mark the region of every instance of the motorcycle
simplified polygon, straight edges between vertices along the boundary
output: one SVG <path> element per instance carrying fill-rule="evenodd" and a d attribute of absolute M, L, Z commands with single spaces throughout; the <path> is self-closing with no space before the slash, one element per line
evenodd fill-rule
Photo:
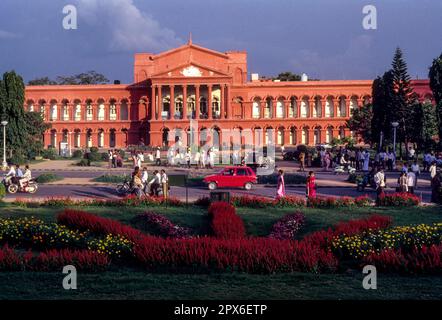
<path fill-rule="evenodd" d="M 347 173 L 350 174 L 354 174 L 356 171 L 356 169 L 350 166 L 346 167 L 341 165 L 337 165 L 334 169 L 334 173 L 335 175 Z"/>
<path fill-rule="evenodd" d="M 38 185 L 36 181 L 32 179 L 24 183 L 23 187 L 20 187 L 20 185 L 18 181 L 13 179 L 9 179 L 9 181 L 8 181 L 5 176 L 2 181 L 2 182 L 5 186 L 5 187 L 10 194 L 14 194 L 18 192 L 28 193 L 32 194 L 36 193 L 38 189 Z"/>
<path fill-rule="evenodd" d="M 368 173 L 364 175 L 362 180 L 357 183 L 357 191 L 359 192 L 363 192 L 367 186 L 369 186 L 374 189 L 376 189 L 376 185 L 373 178 L 373 175 L 372 175 Z"/>

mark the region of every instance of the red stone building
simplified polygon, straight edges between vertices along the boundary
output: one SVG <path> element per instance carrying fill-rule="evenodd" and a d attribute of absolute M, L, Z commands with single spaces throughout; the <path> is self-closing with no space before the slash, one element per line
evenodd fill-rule
<path fill-rule="evenodd" d="M 271 129 L 273 137 L 264 136 L 265 143 L 271 139 L 279 145 L 286 145 L 327 143 L 334 137 L 351 135 L 345 124 L 352 109 L 370 102 L 372 80 L 343 80 L 280 82 L 260 79 L 254 74 L 248 81 L 247 53 L 243 51 L 218 52 L 193 44 L 191 39 L 186 45 L 159 54 L 143 53 L 135 54 L 134 71 L 134 84 L 124 85 L 30 86 L 26 88 L 26 109 L 41 112 L 45 120 L 51 123 L 52 127 L 44 136 L 45 145 L 58 147 L 61 141 L 68 142 L 74 148 L 95 146 L 100 147 L 124 147 L 141 144 L 156 146 L 166 145 L 168 132 L 175 129 L 180 132 L 185 143 L 190 129 L 190 119 L 198 120 L 197 129 L 217 130 L 221 136 L 224 129 L 252 130 Z M 414 80 L 413 84 L 418 100 L 433 100 L 427 80 Z M 204 140 L 202 134 L 198 140 Z"/>

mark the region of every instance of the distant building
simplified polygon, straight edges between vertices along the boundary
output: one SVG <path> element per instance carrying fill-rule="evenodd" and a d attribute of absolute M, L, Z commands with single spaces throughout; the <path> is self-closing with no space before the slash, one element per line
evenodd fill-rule
<path fill-rule="evenodd" d="M 222 135 L 222 129 L 264 130 L 264 143 L 272 141 L 279 145 L 316 144 L 330 142 L 333 137 L 343 137 L 351 134 L 345 124 L 351 110 L 371 101 L 371 90 L 372 80 L 342 80 L 308 81 L 307 75 L 302 75 L 302 81 L 287 82 L 261 79 L 258 74 L 252 73 L 248 82 L 247 53 L 243 51 L 218 52 L 193 44 L 191 40 L 185 45 L 159 54 L 141 53 L 135 55 L 133 84 L 96 85 L 26 86 L 26 109 L 41 112 L 45 120 L 53 125 L 44 135 L 44 145 L 58 147 L 60 142 L 69 142 L 74 148 L 95 147 L 124 147 L 141 144 L 155 146 L 168 145 L 167 137 L 170 130 L 177 130 L 185 144 L 190 138 L 190 119 L 198 119 L 198 130 L 215 130 Z M 418 101 L 433 100 L 428 80 L 416 80 L 412 82 Z M 204 135 L 200 135 L 195 144 L 204 144 Z M 266 132 L 271 129 L 271 138 Z"/>

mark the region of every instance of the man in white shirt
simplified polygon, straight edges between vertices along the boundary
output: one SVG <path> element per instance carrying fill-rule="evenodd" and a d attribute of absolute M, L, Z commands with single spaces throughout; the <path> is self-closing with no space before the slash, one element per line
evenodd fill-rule
<path fill-rule="evenodd" d="M 161 154 L 159 146 L 156 151 L 156 157 L 155 155 L 156 161 L 156 165 L 159 166 L 161 165 Z"/>
<path fill-rule="evenodd" d="M 407 175 L 407 180 L 408 192 L 412 194 L 414 194 L 414 189 L 416 181 L 416 176 L 414 172 L 413 172 L 411 168 L 410 169 Z"/>
<path fill-rule="evenodd" d="M 411 166 L 411 172 L 413 172 L 415 176 L 415 182 L 414 186 L 416 189 L 417 185 L 418 177 L 419 177 L 420 173 L 420 168 L 418 163 L 416 159 L 415 161 Z"/>
<path fill-rule="evenodd" d="M 143 189 L 144 193 L 147 193 L 148 181 L 148 174 L 147 167 L 144 167 L 142 173 L 142 175 L 141 180 L 144 186 Z"/>
<path fill-rule="evenodd" d="M 409 160 L 414 160 L 415 152 L 414 148 L 412 147 L 410 147 L 409 150 L 408 154 Z"/>
<path fill-rule="evenodd" d="M 200 168 L 200 164 L 201 154 L 199 150 L 197 150 L 194 157 L 194 160 L 197 168 Z"/>
<path fill-rule="evenodd" d="M 163 192 L 163 196 L 166 201 L 168 194 L 168 177 L 164 169 L 162 169 L 160 175 L 160 182 Z"/>
<path fill-rule="evenodd" d="M 437 170 L 436 162 L 434 160 L 431 164 L 431 165 L 429 169 L 431 179 L 432 179 L 436 176 Z"/>
<path fill-rule="evenodd" d="M 16 177 L 16 173 L 15 166 L 16 165 L 12 164 L 10 166 L 9 172 L 6 174 L 5 179 L 6 184 L 9 185 L 11 183 L 12 179 Z"/>
<path fill-rule="evenodd" d="M 376 185 L 376 190 L 377 198 L 376 200 L 378 204 L 379 202 L 381 195 L 383 195 L 385 186 L 386 186 L 385 182 L 385 178 L 384 171 L 381 169 L 379 169 L 377 173 L 374 176 L 374 181 Z"/>
<path fill-rule="evenodd" d="M 21 188 L 23 189 L 24 184 L 30 181 L 32 178 L 31 170 L 29 169 L 29 165 L 26 165 L 25 167 L 25 171 L 21 178 L 19 178 L 20 189 Z"/>
<path fill-rule="evenodd" d="M 149 182 L 150 188 L 150 194 L 153 195 L 158 196 L 161 179 L 161 176 L 158 170 L 155 170 L 154 173 L 153 179 Z"/>

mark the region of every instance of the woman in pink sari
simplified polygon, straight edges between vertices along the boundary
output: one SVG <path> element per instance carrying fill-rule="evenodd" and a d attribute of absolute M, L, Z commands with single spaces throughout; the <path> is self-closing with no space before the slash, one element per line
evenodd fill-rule
<path fill-rule="evenodd" d="M 310 171 L 306 181 L 306 192 L 307 198 L 315 198 L 316 196 L 316 187 L 315 176 L 313 171 Z"/>
<path fill-rule="evenodd" d="M 279 170 L 279 173 L 277 185 L 277 194 L 276 198 L 278 199 L 281 198 L 285 196 L 285 187 L 284 174 L 283 170 Z"/>

